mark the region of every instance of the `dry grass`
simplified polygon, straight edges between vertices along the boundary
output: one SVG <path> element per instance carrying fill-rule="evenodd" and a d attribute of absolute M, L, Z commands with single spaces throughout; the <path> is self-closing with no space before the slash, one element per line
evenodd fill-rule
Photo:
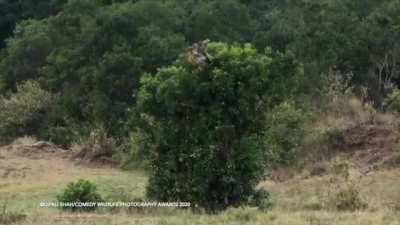
<path fill-rule="evenodd" d="M 57 195 L 65 187 L 67 183 L 81 179 L 87 179 L 92 181 L 99 185 L 100 191 L 105 195 L 111 193 L 115 193 L 122 188 L 133 196 L 142 196 L 144 193 L 144 188 L 147 178 L 142 172 L 126 172 L 111 168 L 104 167 L 99 169 L 95 167 L 91 168 L 77 165 L 68 158 L 56 153 L 45 153 L 39 158 L 30 156 L 30 154 L 22 155 L 18 152 L 11 151 L 7 151 L 0 149 L 0 202 L 8 200 L 8 208 L 11 210 L 23 211 L 29 214 L 45 214 L 58 212 L 57 210 L 40 208 L 39 203 L 42 201 L 55 201 Z"/>
<path fill-rule="evenodd" d="M 102 195 L 108 199 L 117 200 L 123 200 L 129 198 L 139 198 L 144 196 L 144 189 L 147 179 L 144 173 L 139 171 L 124 172 L 113 168 L 91 168 L 79 166 L 64 158 L 50 154 L 40 159 L 25 157 L 10 151 L 0 151 L 3 157 L 0 157 L 0 204 L 8 199 L 8 210 L 15 212 L 19 212 L 27 215 L 26 219 L 18 224 L 33 225 L 73 224 L 114 225 L 139 224 L 149 225 L 158 224 L 217 224 L 249 224 L 256 225 L 260 224 L 277 225 L 400 225 L 400 203 L 400 169 L 374 172 L 366 176 L 362 176 L 360 182 L 360 195 L 368 202 L 369 208 L 361 211 L 351 212 L 341 212 L 319 208 L 323 195 L 328 189 L 329 176 L 316 177 L 298 176 L 284 182 L 275 182 L 269 181 L 259 184 L 271 191 L 275 204 L 274 208 L 269 212 L 265 213 L 253 208 L 244 208 L 232 209 L 217 215 L 195 214 L 188 210 L 158 209 L 139 211 L 117 211 L 113 212 L 101 210 L 90 214 L 68 214 L 55 209 L 39 207 L 39 201 L 55 201 L 55 196 L 64 188 L 67 183 L 81 178 L 90 180 L 97 184 Z"/>
<path fill-rule="evenodd" d="M 348 153 L 346 157 L 352 157 L 351 154 L 358 151 L 361 154 L 370 154 L 373 158 L 373 153 L 364 150 L 363 148 L 369 148 L 368 144 L 370 144 L 370 151 L 375 150 L 372 148 L 377 148 L 376 144 L 381 145 L 386 145 L 386 151 L 393 152 L 393 147 L 400 138 L 399 130 L 400 124 L 400 120 L 394 114 L 377 112 L 370 104 L 361 102 L 360 99 L 351 94 L 347 95 L 333 95 L 333 97 L 328 97 L 326 102 L 323 107 L 315 109 L 314 118 L 312 122 L 307 125 L 307 134 L 301 147 L 300 152 L 300 157 L 301 165 L 306 167 L 310 170 L 343 153 Z M 359 146 L 355 144 L 347 143 L 353 141 L 361 141 Z M 372 139 L 377 143 L 368 143 Z M 384 161 L 390 161 L 386 155 Z"/>
<path fill-rule="evenodd" d="M 31 136 L 23 136 L 25 137 L 18 138 L 14 140 L 12 145 L 15 146 L 27 145 L 31 145 L 37 142 L 38 142 L 37 139 Z"/>

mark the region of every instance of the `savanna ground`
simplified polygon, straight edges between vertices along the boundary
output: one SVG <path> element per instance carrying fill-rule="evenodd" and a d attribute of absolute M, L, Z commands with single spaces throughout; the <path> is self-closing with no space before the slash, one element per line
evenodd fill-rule
<path fill-rule="evenodd" d="M 326 195 L 332 190 L 331 177 L 329 173 L 319 176 L 311 176 L 309 172 L 298 173 L 293 177 L 284 181 L 275 181 L 269 180 L 260 184 L 268 189 L 273 196 L 274 206 L 270 211 L 264 212 L 249 207 L 232 209 L 217 215 L 210 215 L 183 210 L 162 208 L 141 210 L 137 209 L 130 210 L 124 209 L 117 210 L 99 209 L 94 213 L 77 214 L 64 212 L 54 208 L 43 208 L 39 206 L 40 202 L 56 202 L 56 195 L 60 193 L 68 183 L 81 179 L 86 179 L 96 183 L 101 194 L 106 200 L 115 201 L 123 201 L 143 198 L 147 180 L 145 172 L 139 171 L 123 171 L 105 166 L 89 166 L 80 164 L 70 159 L 70 152 L 46 146 L 38 148 L 33 140 L 25 138 L 19 140 L 12 145 L 0 148 L 0 200 L 2 207 L 6 203 L 7 211 L 25 215 L 25 218 L 15 224 L 39 225 L 54 224 L 94 224 L 98 225 L 121 224 L 260 224 L 283 225 L 393 225 L 400 224 L 400 185 L 400 169 L 390 168 L 371 171 L 367 173 L 361 173 L 352 168 L 351 173 L 356 177 L 361 197 L 368 205 L 368 209 L 351 212 L 327 209 L 322 206 L 327 199 Z"/>

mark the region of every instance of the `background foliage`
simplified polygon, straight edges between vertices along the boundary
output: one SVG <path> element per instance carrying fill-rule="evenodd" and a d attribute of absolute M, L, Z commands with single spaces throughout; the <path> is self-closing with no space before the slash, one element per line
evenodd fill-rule
<path fill-rule="evenodd" d="M 375 0 L 223 0 L 26 0 L 22 1 L 0 0 L 0 138 L 9 139 L 23 135 L 34 135 L 67 147 L 81 140 L 90 139 L 90 134 L 98 127 L 102 127 L 102 136 L 112 139 L 114 156 L 127 169 L 137 162 L 155 168 L 149 195 L 163 199 L 175 197 L 194 199 L 202 205 L 210 204 L 213 209 L 223 208 L 227 205 L 235 205 L 249 197 L 265 163 L 288 166 L 297 160 L 297 146 L 303 141 L 306 112 L 319 108 L 336 108 L 323 101 L 327 98 L 344 95 L 351 89 L 352 97 L 362 99 L 353 102 L 353 107 L 362 110 L 366 104 L 373 113 L 388 110 L 399 112 L 398 90 L 400 83 L 399 65 L 400 57 L 400 2 L 396 0 L 379 1 Z M 206 38 L 212 42 L 206 52 L 199 52 L 208 58 L 206 67 L 193 66 L 184 59 L 188 51 L 197 48 Z M 332 97 L 325 91 L 331 87 L 331 74 L 345 81 Z M 218 149 L 228 149 L 233 152 L 224 161 L 217 155 Z M 188 182 L 180 182 L 193 174 L 198 177 Z M 216 182 L 216 193 L 210 189 L 211 182 Z M 243 168 L 237 165 L 238 160 L 245 162 Z M 224 169 L 214 166 L 218 163 L 224 165 Z M 181 174 L 185 167 L 193 169 Z M 196 179 L 206 179 L 205 185 Z M 201 197 L 210 192 L 209 198 Z M 218 193 L 227 190 L 225 196 Z M 244 154 L 239 149 L 248 149 Z M 176 187 L 172 192 L 166 189 Z"/>

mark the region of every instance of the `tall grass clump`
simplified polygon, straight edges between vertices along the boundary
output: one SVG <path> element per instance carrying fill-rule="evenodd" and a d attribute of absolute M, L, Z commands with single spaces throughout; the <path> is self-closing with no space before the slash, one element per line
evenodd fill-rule
<path fill-rule="evenodd" d="M 108 135 L 104 127 L 100 127 L 92 129 L 88 137 L 82 137 L 80 141 L 72 147 L 76 153 L 74 158 L 84 161 L 88 162 L 109 163 L 113 163 L 113 156 L 117 149 L 117 144 L 116 140 Z"/>
<path fill-rule="evenodd" d="M 329 181 L 329 188 L 327 201 L 326 205 L 330 208 L 340 211 L 352 211 L 363 210 L 367 208 L 368 206 L 367 202 L 361 197 L 359 177 L 352 176 L 351 171 L 352 166 L 351 162 L 343 159 L 337 158 L 331 164 L 331 177 Z"/>
<path fill-rule="evenodd" d="M 24 220 L 26 217 L 26 215 L 24 214 L 10 211 L 7 209 L 8 205 L 7 202 L 6 202 L 1 205 L 0 206 L 0 225 L 8 225 L 15 224 L 20 221 Z"/>

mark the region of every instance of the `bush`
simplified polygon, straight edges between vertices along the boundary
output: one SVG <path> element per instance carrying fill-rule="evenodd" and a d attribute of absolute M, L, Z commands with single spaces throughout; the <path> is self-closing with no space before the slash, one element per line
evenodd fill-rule
<path fill-rule="evenodd" d="M 400 112 L 400 90 L 398 89 L 394 89 L 390 95 L 385 99 L 384 104 L 385 109 L 393 112 L 397 114 L 399 114 Z"/>
<path fill-rule="evenodd" d="M 361 198 L 359 183 L 359 180 L 352 177 L 350 173 L 352 166 L 350 161 L 338 158 L 332 162 L 331 166 L 331 170 L 332 176 L 330 180 L 330 193 L 328 205 L 332 208 L 341 211 L 351 211 L 362 210 L 368 207 L 367 203 Z"/>
<path fill-rule="evenodd" d="M 48 140 L 51 142 L 64 147 L 67 148 L 71 147 L 71 144 L 77 142 L 84 135 L 82 131 L 83 129 L 80 127 L 76 125 L 70 124 L 65 126 L 61 126 L 53 124 L 48 124 L 50 125 L 39 131 L 39 136 L 41 139 Z"/>
<path fill-rule="evenodd" d="M 273 89 L 275 82 L 279 82 L 284 78 L 290 80 L 297 75 L 297 66 L 291 59 L 283 56 L 270 57 L 259 53 L 250 45 L 239 46 L 220 43 L 210 43 L 207 47 L 202 44 L 193 47 L 187 58 L 182 59 L 171 66 L 160 70 L 154 75 L 145 75 L 141 81 L 142 87 L 139 92 L 137 110 L 145 122 L 143 130 L 150 138 L 150 142 L 154 143 L 152 151 L 152 172 L 147 190 L 148 197 L 163 201 L 189 201 L 211 211 L 223 210 L 230 206 L 236 206 L 246 202 L 248 198 L 254 194 L 254 188 L 264 176 L 264 152 L 262 142 L 262 132 L 265 121 L 265 109 L 292 91 L 279 92 L 283 89 Z"/>
<path fill-rule="evenodd" d="M 358 186 L 353 182 L 349 181 L 340 187 L 335 194 L 332 200 L 332 202 L 337 210 L 342 211 L 352 211 L 361 210 L 367 208 L 367 203 L 362 200 L 360 196 L 360 192 Z"/>
<path fill-rule="evenodd" d="M 249 200 L 249 204 L 252 206 L 254 206 L 263 211 L 265 211 L 271 208 L 273 205 L 270 193 L 264 189 L 260 188 L 258 188 L 250 198 Z"/>
<path fill-rule="evenodd" d="M 305 135 L 305 124 L 307 117 L 307 113 L 303 110 L 295 107 L 294 102 L 284 102 L 273 109 L 271 113 L 268 116 L 265 136 L 266 158 L 269 164 L 276 165 L 283 165 L 287 166 L 295 163 L 298 152 L 299 146 L 302 142 Z"/>
<path fill-rule="evenodd" d="M 102 201 L 102 197 L 100 195 L 97 191 L 97 189 L 96 185 L 86 180 L 80 180 L 75 183 L 72 183 L 68 184 L 67 188 L 63 191 L 63 193 L 57 196 L 57 200 L 60 202 L 67 203 L 79 203 L 96 202 L 100 202 Z M 65 207 L 62 209 L 66 210 L 70 210 L 74 212 L 77 211 L 92 211 L 96 209 L 96 205 L 92 206 L 86 207 Z"/>
<path fill-rule="evenodd" d="M 48 92 L 42 89 L 39 84 L 34 81 L 28 81 L 23 84 L 18 86 L 17 92 L 7 96 L 0 96 L 0 137 L 14 138 L 18 136 L 34 134 L 42 125 L 43 121 L 46 116 L 46 113 L 52 105 L 53 96 Z"/>
<path fill-rule="evenodd" d="M 121 168 L 126 170 L 137 169 L 147 169 L 151 166 L 149 164 L 151 156 L 149 151 L 152 147 L 150 139 L 144 133 L 138 132 L 134 132 L 130 134 L 129 139 L 124 141 L 119 147 L 116 153 L 113 158 L 115 162 L 119 162 Z"/>

